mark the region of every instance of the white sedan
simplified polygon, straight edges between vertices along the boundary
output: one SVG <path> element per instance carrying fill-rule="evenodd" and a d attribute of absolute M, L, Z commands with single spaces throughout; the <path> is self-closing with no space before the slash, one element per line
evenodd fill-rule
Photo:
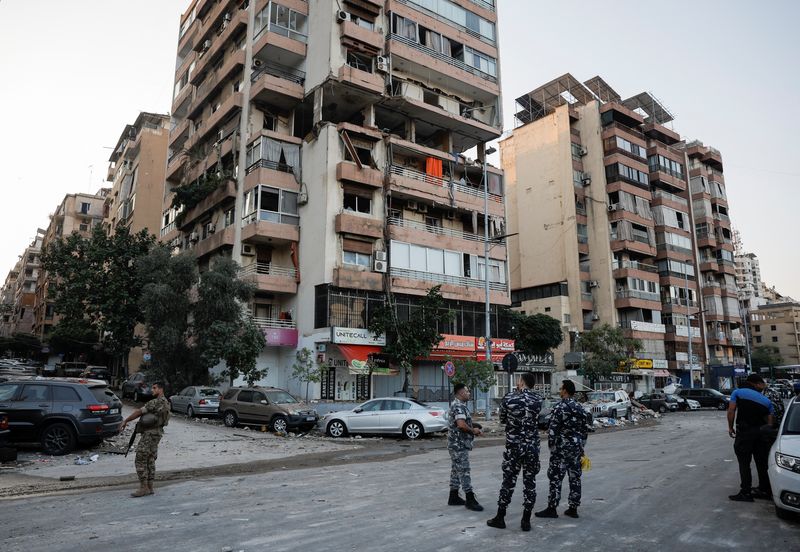
<path fill-rule="evenodd" d="M 446 409 L 432 407 L 410 398 L 400 398 L 389 397 L 369 400 L 353 409 L 328 413 L 319 421 L 319 429 L 336 438 L 345 436 L 350 433 L 357 434 L 398 434 L 410 439 L 418 439 L 426 433 L 433 433 L 447 429 Z"/>
<path fill-rule="evenodd" d="M 795 398 L 789 404 L 779 429 L 777 438 L 771 449 L 769 459 L 769 478 L 777 516 L 783 519 L 791 517 L 793 512 L 796 514 L 800 513 L 800 402 Z"/>

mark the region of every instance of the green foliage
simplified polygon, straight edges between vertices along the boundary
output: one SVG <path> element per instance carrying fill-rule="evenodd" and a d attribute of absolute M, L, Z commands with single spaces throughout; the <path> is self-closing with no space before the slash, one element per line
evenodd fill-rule
<path fill-rule="evenodd" d="M 751 363 L 753 369 L 758 369 L 764 367 L 773 368 L 783 364 L 783 359 L 781 356 L 777 347 L 765 346 L 760 346 L 753 349 L 751 353 Z"/>
<path fill-rule="evenodd" d="M 10 352 L 16 357 L 32 358 L 41 352 L 42 345 L 38 338 L 33 334 L 15 333 L 11 337 L 0 336 L 0 353 Z"/>
<path fill-rule="evenodd" d="M 473 411 L 475 411 L 476 395 L 475 391 L 487 392 L 496 382 L 496 377 L 493 364 L 485 360 L 463 359 L 457 359 L 453 361 L 455 366 L 455 373 L 451 380 L 453 384 L 462 383 L 468 387 L 472 393 L 473 401 Z"/>
<path fill-rule="evenodd" d="M 324 373 L 327 368 L 323 365 L 318 364 L 315 360 L 313 352 L 306 347 L 296 352 L 296 361 L 292 368 L 292 377 L 301 382 L 306 384 L 305 395 L 305 401 L 308 402 L 309 388 L 310 383 L 317 383 L 321 381 Z"/>
<path fill-rule="evenodd" d="M 603 324 L 581 334 L 579 341 L 580 348 L 585 354 L 582 366 L 585 374 L 592 382 L 617 370 L 620 362 L 629 359 L 638 351 L 642 350 L 642 345 L 639 340 L 625 337 L 622 329 L 608 324 Z"/>
<path fill-rule="evenodd" d="M 526 354 L 543 354 L 558 347 L 563 341 L 563 334 L 560 321 L 548 315 L 539 313 L 528 315 L 515 311 L 508 312 L 512 326 L 512 332 L 515 343 L 516 349 Z"/>
<path fill-rule="evenodd" d="M 453 313 L 447 309 L 440 292 L 441 286 L 433 286 L 412 310 L 408 321 L 399 321 L 390 293 L 387 302 L 377 309 L 369 326 L 370 331 L 377 334 L 386 334 L 387 344 L 383 350 L 399 364 L 404 375 L 403 392 L 407 391 L 409 372 L 415 359 L 429 356 L 430 352 L 443 338 L 437 329 L 453 319 Z"/>
<path fill-rule="evenodd" d="M 76 341 L 84 340 L 92 331 L 107 352 L 118 360 L 126 358 L 130 348 L 139 344 L 140 338 L 134 334 L 135 325 L 143 318 L 138 302 L 142 288 L 137 278 L 136 266 L 140 259 L 149 252 L 156 240 L 144 230 L 133 235 L 127 227 L 119 226 L 113 235 L 107 236 L 103 225 L 94 226 L 91 237 L 85 238 L 77 233 L 50 243 L 43 256 L 43 266 L 53 279 L 48 289 L 54 302 L 55 312 L 62 317 L 59 325 L 65 325 L 61 335 Z"/>
<path fill-rule="evenodd" d="M 211 194 L 218 188 L 232 178 L 232 174 L 227 171 L 207 174 L 203 176 L 191 183 L 179 186 L 174 189 L 174 194 L 171 206 L 177 209 L 183 207 L 183 209 L 176 218 L 176 225 L 181 226 L 184 216 L 188 212 Z"/>

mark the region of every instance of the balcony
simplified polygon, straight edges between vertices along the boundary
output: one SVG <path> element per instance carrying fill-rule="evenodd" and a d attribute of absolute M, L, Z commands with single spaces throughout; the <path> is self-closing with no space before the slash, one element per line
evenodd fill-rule
<path fill-rule="evenodd" d="M 655 189 L 651 192 L 653 197 L 652 206 L 665 205 L 681 210 L 685 210 L 688 206 L 688 201 L 684 198 L 660 189 Z"/>
<path fill-rule="evenodd" d="M 420 222 L 394 217 L 388 217 L 387 222 L 389 229 L 390 238 L 401 241 L 480 256 L 484 256 L 484 236 L 439 226 L 433 226 Z M 505 242 L 499 243 L 499 247 L 494 246 L 498 242 L 492 242 L 493 246 L 490 250 L 490 258 L 506 260 Z"/>
<path fill-rule="evenodd" d="M 360 170 L 354 162 L 342 161 L 337 164 L 336 172 L 336 176 L 338 180 L 353 182 L 363 184 L 375 188 L 382 188 L 384 178 L 383 173 L 379 170 L 364 166 Z"/>
<path fill-rule="evenodd" d="M 207 103 L 206 100 L 214 94 L 225 85 L 229 84 L 229 78 L 237 71 L 241 70 L 245 62 L 245 54 L 244 50 L 239 50 L 230 56 L 220 68 L 207 76 L 197 88 L 188 113 L 188 117 L 195 118 L 201 113 Z"/>
<path fill-rule="evenodd" d="M 286 110 L 290 109 L 303 100 L 304 94 L 305 72 L 297 69 L 272 63 L 265 63 L 252 76 L 252 82 L 251 95 L 254 101 L 264 102 Z"/>
<path fill-rule="evenodd" d="M 340 67 L 338 73 L 339 80 L 346 82 L 354 86 L 376 94 L 383 94 L 385 87 L 385 82 L 384 78 L 381 74 L 373 73 L 345 64 Z"/>
<path fill-rule="evenodd" d="M 296 327 L 296 322 L 292 320 L 261 317 L 252 317 L 253 321 L 258 328 L 261 329 L 264 334 L 267 346 L 296 347 L 298 342 L 298 331 Z"/>
<path fill-rule="evenodd" d="M 636 261 L 612 261 L 612 269 L 614 278 L 619 278 L 636 277 L 650 281 L 658 281 L 658 266 L 646 264 Z"/>
<path fill-rule="evenodd" d="M 385 41 L 383 35 L 379 32 L 362 27 L 352 21 L 346 20 L 340 23 L 341 34 L 343 43 L 349 43 L 356 46 L 363 45 L 377 53 L 384 48 Z"/>
<path fill-rule="evenodd" d="M 441 285 L 442 296 L 448 299 L 482 302 L 485 300 L 484 288 L 485 282 L 481 279 L 462 277 L 398 268 L 390 268 L 390 274 L 392 281 L 392 288 L 397 292 L 419 295 L 426 294 L 431 285 Z M 510 305 L 510 300 L 507 283 L 489 282 L 490 296 L 490 302 L 494 304 Z"/>
<path fill-rule="evenodd" d="M 333 274 L 332 285 L 337 287 L 351 289 L 360 289 L 374 291 L 383 291 L 383 274 L 359 269 L 348 265 L 344 265 L 333 269 Z"/>
<path fill-rule="evenodd" d="M 245 26 L 247 22 L 247 14 L 245 10 L 240 10 L 232 19 L 229 23 L 224 24 L 223 30 L 217 33 L 218 36 L 212 38 L 211 35 L 215 29 L 213 20 L 209 19 L 200 34 L 200 39 L 197 44 L 201 45 L 206 41 L 211 41 L 209 48 L 200 52 L 191 77 L 190 82 L 197 86 L 202 80 L 203 74 L 224 54 L 224 50 L 232 44 L 230 40 L 236 30 Z M 217 16 L 221 15 L 224 2 L 222 2 L 217 10 Z M 217 25 L 218 30 L 221 25 Z"/>
<path fill-rule="evenodd" d="M 236 110 L 241 110 L 243 99 L 243 94 L 238 92 L 229 96 L 216 111 L 211 114 L 207 120 L 203 122 L 201 126 L 197 128 L 195 133 L 191 141 L 193 145 L 197 145 L 200 141 L 204 139 L 215 129 L 217 125 L 224 121 Z"/>
<path fill-rule="evenodd" d="M 195 221 L 227 199 L 234 199 L 236 195 L 235 181 L 228 180 L 187 212 L 183 218 L 180 229 L 184 229 L 192 225 Z"/>
<path fill-rule="evenodd" d="M 198 259 L 212 253 L 215 253 L 222 249 L 228 248 L 232 248 L 234 241 L 234 229 L 232 225 L 228 227 L 209 235 L 205 238 L 196 243 L 192 249 L 193 253 Z"/>
<path fill-rule="evenodd" d="M 278 293 L 293 294 L 297 293 L 298 281 L 296 268 L 292 267 L 286 267 L 277 265 L 270 263 L 254 262 L 249 265 L 243 266 L 239 271 L 240 277 L 244 280 L 253 283 L 259 291 L 263 291 L 273 293 Z"/>
<path fill-rule="evenodd" d="M 335 220 L 335 231 L 338 233 L 343 233 L 363 236 L 378 239 L 383 237 L 383 225 L 382 220 L 347 212 L 343 212 L 336 215 Z"/>
<path fill-rule="evenodd" d="M 295 215 L 284 215 L 271 211 L 259 210 L 244 217 L 242 221 L 242 241 L 246 242 L 272 244 L 288 244 L 299 241 L 299 218 Z"/>
<path fill-rule="evenodd" d="M 254 36 L 253 57 L 265 64 L 276 60 L 286 66 L 299 66 L 305 59 L 307 55 L 307 35 L 278 25 L 268 24 Z"/>
<path fill-rule="evenodd" d="M 615 295 L 615 307 L 620 309 L 629 308 L 656 310 L 661 310 L 660 298 L 657 293 L 651 293 L 635 290 L 623 289 L 617 291 Z"/>
<path fill-rule="evenodd" d="M 634 321 L 620 321 L 619 326 L 624 329 L 641 332 L 664 334 L 667 330 L 664 324 L 640 321 Z"/>

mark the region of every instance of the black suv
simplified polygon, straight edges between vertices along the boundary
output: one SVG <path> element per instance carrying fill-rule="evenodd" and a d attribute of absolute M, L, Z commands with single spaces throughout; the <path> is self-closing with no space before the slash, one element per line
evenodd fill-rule
<path fill-rule="evenodd" d="M 98 443 L 103 439 L 117 434 L 122 420 L 121 402 L 106 385 L 69 378 L 53 379 L 13 379 L 0 384 L 0 411 L 7 413 L 10 432 L 9 439 L 16 442 L 39 442 L 46 453 L 60 455 L 67 453 L 73 449 L 77 443 Z"/>
<path fill-rule="evenodd" d="M 708 388 L 696 388 L 694 389 L 681 389 L 679 393 L 681 397 L 697 401 L 701 407 L 714 407 L 720 410 L 726 410 L 728 407 L 729 397 L 717 390 Z"/>

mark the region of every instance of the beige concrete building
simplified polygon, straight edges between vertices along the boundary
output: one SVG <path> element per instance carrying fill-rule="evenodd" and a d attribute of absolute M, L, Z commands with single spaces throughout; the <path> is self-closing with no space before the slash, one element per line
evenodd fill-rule
<path fill-rule="evenodd" d="M 642 340 L 641 365 L 609 384 L 623 382 L 638 389 L 664 385 L 669 377 L 689 382 L 690 368 L 698 381 L 708 355 L 704 345 L 707 328 L 700 315 L 702 300 L 698 285 L 710 285 L 715 296 L 734 294 L 735 286 L 717 262 L 699 268 L 695 215 L 707 215 L 713 224 L 702 226 L 702 231 L 717 231 L 716 222 L 728 213 L 719 190 L 712 209 L 693 210 L 693 194 L 689 194 L 689 180 L 721 173 L 721 162 L 712 169 L 705 167 L 711 153 L 700 144 L 687 144 L 668 126 L 673 116 L 652 94 L 642 93 L 625 100 L 599 76 L 582 83 L 568 73 L 518 98 L 517 127 L 501 144 L 502 164 L 508 185 L 509 231 L 520 235 L 510 239 L 510 272 L 513 305 L 527 313 L 544 312 L 560 320 L 569 337 L 555 357 L 560 369 L 579 368 L 580 333 L 602 322 L 622 327 L 627 335 Z M 728 312 L 714 302 L 715 321 L 727 340 L 739 328 L 738 308 Z M 729 247 L 706 242 L 705 258 Z M 731 240 L 728 220 L 720 222 L 720 236 Z M 694 362 L 689 362 L 689 336 L 691 332 Z M 707 277 L 697 282 L 701 269 Z M 732 353 L 723 360 L 733 360 Z"/>
<path fill-rule="evenodd" d="M 126 125 L 109 159 L 107 180 L 113 184 L 107 196 L 104 222 L 109 234 L 113 234 L 117 226 L 123 224 L 128 226 L 132 233 L 136 233 L 144 229 L 157 236 L 161 227 L 161 222 L 170 120 L 168 115 L 141 112 L 133 125 Z"/>
<path fill-rule="evenodd" d="M 23 252 L 15 266 L 8 274 L 0 295 L 2 307 L 2 319 L 0 319 L 0 336 L 11 336 L 15 334 L 32 334 L 34 327 L 34 314 L 35 298 L 37 290 L 37 280 L 41 272 L 41 255 L 43 232 L 40 228 L 30 244 Z"/>
<path fill-rule="evenodd" d="M 14 299 L 17 279 L 21 268 L 21 262 L 19 259 L 14 267 L 7 273 L 3 286 L 0 289 L 0 336 L 9 338 L 12 334 L 12 320 L 14 308 Z"/>
<path fill-rule="evenodd" d="M 792 302 L 787 302 L 758 306 L 760 307 L 750 310 L 750 317 L 752 341 L 752 347 L 775 347 L 781 356 L 783 365 L 800 365 L 800 303 Z"/>
<path fill-rule="evenodd" d="M 298 346 L 318 351 L 319 359 L 336 368 L 320 390 L 322 398 L 351 400 L 398 390 L 397 377 L 369 377 L 355 368 L 381 349 L 363 333 L 373 309 L 391 290 L 402 316 L 413 318 L 414 303 L 436 283 L 459 316 L 443 333 L 473 338 L 472 357 L 476 354 L 475 336 L 484 334 L 484 182 L 488 182 L 488 225 L 491 237 L 505 232 L 505 204 L 502 171 L 487 166 L 485 181 L 482 166 L 463 155 L 474 147 L 482 159 L 484 144 L 501 133 L 499 73 L 495 0 L 348 0 L 310 3 L 299 0 L 256 1 L 241 9 L 241 2 L 196 0 L 182 17 L 175 77 L 173 117 L 161 240 L 195 253 L 202 271 L 218 255 L 230 256 L 242 263 L 242 274 L 258 286 L 251 313 L 268 340 L 258 363 L 271 369 L 266 382 L 283 387 L 295 385 L 288 376 Z M 496 307 L 509 304 L 505 244 L 491 247 L 489 269 L 493 335 L 501 335 Z M 431 360 L 416 367 L 412 384 L 435 394 L 445 389 L 438 361 Z M 211 191 L 196 204 L 173 206 L 173 192 L 178 188 L 209 186 Z"/>
<path fill-rule="evenodd" d="M 43 232 L 42 245 L 44 251 L 52 241 L 77 233 L 85 237 L 90 235 L 93 227 L 102 224 L 106 207 L 106 200 L 109 190 L 104 188 L 93 194 L 78 193 L 66 195 L 51 217 L 47 229 Z M 33 332 L 43 343 L 47 343 L 49 335 L 57 321 L 53 303 L 48 297 L 48 289 L 50 282 L 50 278 L 47 272 L 39 269 L 33 307 Z"/>

